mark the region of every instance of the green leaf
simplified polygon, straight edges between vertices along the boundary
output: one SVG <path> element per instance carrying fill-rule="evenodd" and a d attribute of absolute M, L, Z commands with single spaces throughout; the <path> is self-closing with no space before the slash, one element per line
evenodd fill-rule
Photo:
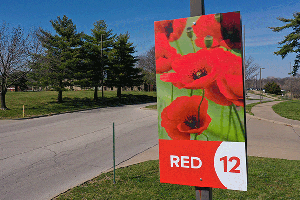
<path fill-rule="evenodd" d="M 244 131 L 244 107 L 237 107 L 237 114 L 234 110 L 235 105 L 229 106 L 222 106 L 215 103 L 209 100 L 207 101 L 209 102 L 208 109 L 208 114 L 212 119 L 210 124 L 208 128 L 203 133 L 207 136 L 209 141 L 224 141 L 241 142 L 245 142 Z M 197 140 L 208 140 L 205 136 L 198 135 Z"/>

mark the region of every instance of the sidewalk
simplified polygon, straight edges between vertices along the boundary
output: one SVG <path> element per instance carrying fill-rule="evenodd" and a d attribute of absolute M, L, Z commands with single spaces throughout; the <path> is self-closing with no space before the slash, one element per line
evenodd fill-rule
<path fill-rule="evenodd" d="M 273 111 L 272 106 L 281 102 L 283 101 L 272 101 L 274 102 L 262 103 L 264 104 L 259 104 L 253 107 L 252 110 L 251 110 L 254 115 L 254 117 L 257 117 L 261 119 L 262 120 L 267 120 L 271 122 L 277 123 L 300 128 L 300 121 L 296 120 L 288 119 L 280 116 Z"/>
<path fill-rule="evenodd" d="M 246 114 L 247 126 L 247 152 L 248 156 L 253 156 L 274 158 L 294 160 L 300 160 L 300 121 L 288 119 L 280 116 L 273 111 L 272 106 L 282 101 L 275 101 L 256 105 L 252 109 L 252 113 L 254 113 L 254 116 Z M 143 152 L 124 162 L 117 166 L 118 168 L 150 160 L 159 160 L 159 146 L 157 145 Z"/>

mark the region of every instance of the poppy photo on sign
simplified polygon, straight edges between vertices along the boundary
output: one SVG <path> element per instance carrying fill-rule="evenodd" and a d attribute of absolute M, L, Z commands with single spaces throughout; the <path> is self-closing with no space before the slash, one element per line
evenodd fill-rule
<path fill-rule="evenodd" d="M 245 109 L 242 48 L 242 34 L 240 12 L 230 12 L 170 20 L 157 21 L 154 25 L 155 33 L 155 50 L 156 68 L 158 124 L 161 182 L 207 187 L 213 187 L 246 190 L 246 160 L 245 145 L 246 139 L 245 116 Z M 234 175 L 238 184 L 227 186 L 223 180 Z M 222 166 L 236 162 L 232 170 L 225 170 Z M 224 148 L 231 147 L 228 156 L 221 153 Z M 205 178 L 212 171 L 216 172 L 214 178 Z M 240 157 L 234 156 L 235 151 Z M 176 176 L 170 175 L 171 170 Z M 193 173 L 193 177 L 188 176 Z"/>
<path fill-rule="evenodd" d="M 244 111 L 245 113 L 243 82 L 241 32 L 240 15 L 237 11 L 231 13 L 217 14 L 171 20 L 167 20 L 155 22 L 155 41 L 156 67 L 158 94 L 159 130 L 159 139 L 182 140 L 221 141 L 241 142 L 245 142 Z"/>

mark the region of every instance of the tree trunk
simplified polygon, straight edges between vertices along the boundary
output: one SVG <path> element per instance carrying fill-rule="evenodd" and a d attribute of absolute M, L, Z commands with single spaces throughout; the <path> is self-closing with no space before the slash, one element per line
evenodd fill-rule
<path fill-rule="evenodd" d="M 118 96 L 120 101 L 121 99 L 121 91 L 122 87 L 118 87 L 117 90 L 117 98 Z"/>
<path fill-rule="evenodd" d="M 98 99 L 98 88 L 99 87 L 95 86 L 94 95 L 94 101 L 97 101 Z"/>
<path fill-rule="evenodd" d="M 1 98 L 1 110 L 6 110 L 7 109 L 6 105 L 5 98 L 6 91 L 4 89 L 4 92 L 2 87 Z"/>
<path fill-rule="evenodd" d="M 62 80 L 59 80 L 58 96 L 58 100 L 57 98 L 58 103 L 62 103 L 63 102 L 62 93 L 63 89 L 63 85 Z"/>
<path fill-rule="evenodd" d="M 5 100 L 5 96 L 7 91 L 6 79 L 2 77 L 1 84 L 1 108 L 0 108 L 1 110 L 5 110 L 7 109 Z"/>
<path fill-rule="evenodd" d="M 59 90 L 58 93 L 58 100 L 57 98 L 58 103 L 62 103 L 63 102 L 62 95 L 62 90 Z"/>

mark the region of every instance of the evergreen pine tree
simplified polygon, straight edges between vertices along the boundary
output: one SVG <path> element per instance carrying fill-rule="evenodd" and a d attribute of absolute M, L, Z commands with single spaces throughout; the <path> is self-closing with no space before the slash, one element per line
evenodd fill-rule
<path fill-rule="evenodd" d="M 40 31 L 39 38 L 45 50 L 44 54 L 39 57 L 42 61 L 38 63 L 35 67 L 34 71 L 39 73 L 42 81 L 49 86 L 53 87 L 58 93 L 58 99 L 57 99 L 59 103 L 63 101 L 62 97 L 62 93 L 66 86 L 70 86 L 74 78 L 74 70 L 76 66 L 80 61 L 79 52 L 80 54 L 79 48 L 81 44 L 82 33 L 77 33 L 76 27 L 73 23 L 71 19 L 68 19 L 64 14 L 63 18 L 57 17 L 58 19 L 50 21 L 53 27 L 57 34 L 53 35 L 49 32 L 41 29 Z"/>
<path fill-rule="evenodd" d="M 281 49 L 278 51 L 274 52 L 275 55 L 279 55 L 284 59 L 288 53 L 296 53 L 296 57 L 292 72 L 293 76 L 295 76 L 300 66 L 300 12 L 297 12 L 293 14 L 294 19 L 278 18 L 277 19 L 287 24 L 281 27 L 268 27 L 271 29 L 275 32 L 279 32 L 285 29 L 291 28 L 294 30 L 289 34 L 287 35 L 283 41 L 279 42 L 280 45 L 284 45 L 282 47 L 278 47 Z"/>
<path fill-rule="evenodd" d="M 141 69 L 134 66 L 138 60 L 133 54 L 135 53 L 135 49 L 132 43 L 128 41 L 130 37 L 128 33 L 124 34 L 121 34 L 117 37 L 112 50 L 109 56 L 110 61 L 109 68 L 107 71 L 107 86 L 113 86 L 117 87 L 117 95 L 121 100 L 121 93 L 122 87 L 127 87 L 138 86 L 143 82 L 142 79 Z"/>
<path fill-rule="evenodd" d="M 87 87 L 95 87 L 94 94 L 94 100 L 98 100 L 98 87 L 103 85 L 105 68 L 108 64 L 108 54 L 111 50 L 113 44 L 113 40 L 115 36 L 112 34 L 112 30 L 108 30 L 106 24 L 104 20 L 99 20 L 94 23 L 94 28 L 90 31 L 92 31 L 92 36 L 84 35 L 84 45 L 83 43 L 81 54 L 83 61 L 81 64 L 77 74 L 77 79 L 79 79 L 78 83 L 82 86 Z"/>

